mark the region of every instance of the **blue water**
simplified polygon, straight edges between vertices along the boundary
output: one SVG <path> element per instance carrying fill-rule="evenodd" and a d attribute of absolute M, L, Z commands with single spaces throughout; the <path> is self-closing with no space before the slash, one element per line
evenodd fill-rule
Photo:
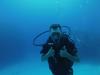
<path fill-rule="evenodd" d="M 47 62 L 41 62 L 39 53 L 41 49 L 41 47 L 36 47 L 32 45 L 32 41 L 35 36 L 39 34 L 39 33 L 49 29 L 49 26 L 54 23 L 58 23 L 65 26 L 69 26 L 72 30 L 73 33 L 77 40 L 76 42 L 80 58 L 80 63 L 75 63 L 75 65 L 73 67 L 74 71 L 74 75 L 100 75 L 100 29 L 99 31 L 100 27 L 100 1 L 98 0 L 0 0 L 0 75 L 52 75 L 49 69 L 48 70 L 48 66 Z M 43 43 L 45 40 L 47 36 L 48 35 L 44 36 L 40 36 L 42 37 L 39 39 L 37 40 L 41 43 Z"/>

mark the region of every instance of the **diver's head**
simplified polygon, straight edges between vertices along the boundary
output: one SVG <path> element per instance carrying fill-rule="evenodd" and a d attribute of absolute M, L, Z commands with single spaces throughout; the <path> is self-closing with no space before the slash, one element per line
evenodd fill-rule
<path fill-rule="evenodd" d="M 50 26 L 50 30 L 51 36 L 55 38 L 55 39 L 60 37 L 62 30 L 60 24 L 53 24 Z"/>

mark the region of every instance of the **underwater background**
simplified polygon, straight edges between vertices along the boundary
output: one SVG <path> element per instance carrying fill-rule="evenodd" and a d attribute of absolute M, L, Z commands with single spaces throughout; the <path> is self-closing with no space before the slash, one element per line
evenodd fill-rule
<path fill-rule="evenodd" d="M 41 63 L 40 54 L 41 47 L 34 46 L 32 45 L 33 41 L 33 37 L 34 38 L 40 33 L 49 29 L 49 26 L 52 24 L 60 24 L 63 26 L 69 26 L 74 34 L 73 35 L 77 41 L 75 41 L 76 45 L 77 45 L 78 51 L 80 58 L 80 63 L 75 63 L 73 67 L 74 71 L 74 75 L 100 75 L 100 0 L 0 0 L 0 75 L 52 75 L 48 67 L 48 66 L 47 62 L 42 62 Z M 44 43 L 47 37 L 48 33 L 37 39 L 38 43 Z"/>

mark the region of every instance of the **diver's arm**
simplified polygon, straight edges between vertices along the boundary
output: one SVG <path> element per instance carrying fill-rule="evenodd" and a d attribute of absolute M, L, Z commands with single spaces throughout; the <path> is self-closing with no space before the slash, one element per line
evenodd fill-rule
<path fill-rule="evenodd" d="M 74 42 L 71 38 L 67 37 L 66 36 L 64 40 L 65 42 L 65 46 L 63 47 L 64 51 L 62 52 L 62 56 L 64 54 L 65 57 L 70 60 L 74 62 L 79 62 L 80 60 L 78 54 L 77 49 Z"/>
<path fill-rule="evenodd" d="M 41 57 L 41 61 L 45 61 L 48 60 L 49 56 L 50 55 L 45 54 L 44 56 L 42 53 Z"/>
<path fill-rule="evenodd" d="M 70 54 L 69 53 L 68 57 L 71 61 L 79 63 L 80 61 L 79 56 L 78 55 L 74 56 L 73 56 Z"/>
<path fill-rule="evenodd" d="M 54 56 L 54 50 L 51 48 L 53 47 L 51 47 L 48 52 L 44 55 L 42 53 L 41 57 L 41 61 L 45 61 L 49 59 L 47 58 Z"/>
<path fill-rule="evenodd" d="M 61 50 L 60 54 L 62 58 L 63 57 L 66 58 L 74 62 L 79 62 L 80 61 L 78 56 L 76 55 L 77 56 L 73 56 L 67 52 L 65 51 L 67 50 Z"/>
<path fill-rule="evenodd" d="M 80 61 L 78 56 L 76 55 L 77 56 L 73 56 L 67 52 L 66 53 L 65 57 L 70 60 L 74 62 L 79 62 Z"/>

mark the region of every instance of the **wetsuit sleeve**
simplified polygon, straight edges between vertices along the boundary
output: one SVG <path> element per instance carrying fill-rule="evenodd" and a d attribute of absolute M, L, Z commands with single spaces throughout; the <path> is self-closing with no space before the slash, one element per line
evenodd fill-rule
<path fill-rule="evenodd" d="M 43 45 L 41 50 L 40 53 L 41 54 L 45 55 L 48 51 L 49 51 L 50 47 L 48 44 L 49 40 L 47 40 L 47 42 Z"/>
<path fill-rule="evenodd" d="M 77 49 L 74 42 L 73 41 L 73 40 L 68 37 L 65 37 L 64 39 L 65 45 L 67 49 L 67 50 L 71 55 L 76 56 L 77 56 Z"/>
<path fill-rule="evenodd" d="M 41 51 L 40 50 L 40 54 L 41 54 L 45 55 L 48 51 L 49 50 L 49 46 L 46 44 L 44 44 Z"/>

